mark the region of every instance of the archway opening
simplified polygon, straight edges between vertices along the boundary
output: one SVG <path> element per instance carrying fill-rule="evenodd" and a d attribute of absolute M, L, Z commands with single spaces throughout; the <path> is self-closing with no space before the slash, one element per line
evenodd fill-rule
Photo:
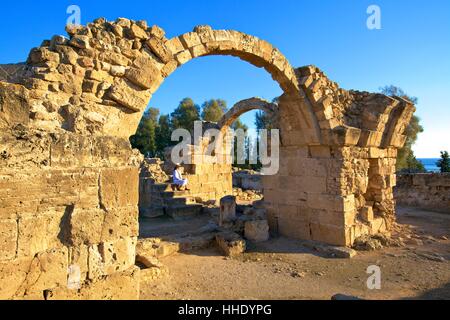
<path fill-rule="evenodd" d="M 255 132 L 256 111 L 271 111 L 264 107 L 271 103 L 257 98 L 248 99 L 257 103 L 243 105 L 247 100 L 237 106 L 229 104 L 221 105 L 221 102 L 230 102 L 241 97 L 247 97 L 251 94 L 262 96 L 271 101 L 283 93 L 268 73 L 249 64 L 243 63 L 234 57 L 211 56 L 196 60 L 183 66 L 167 79 L 155 93 L 143 118 L 144 122 L 150 120 L 157 126 L 153 130 L 157 132 L 165 124 L 170 130 L 169 135 L 160 134 L 156 137 L 168 137 L 181 121 L 180 106 L 192 110 L 197 109 L 198 120 L 216 123 L 216 128 L 227 127 L 242 128 Z M 232 165 L 210 167 L 210 176 L 204 179 L 205 175 L 195 164 L 184 166 L 184 177 L 190 181 L 191 192 L 182 192 L 173 190 L 171 185 L 174 166 L 166 149 L 172 147 L 174 143 L 158 144 L 162 141 L 155 141 L 156 151 L 147 153 L 140 177 L 140 220 L 141 238 L 166 236 L 185 232 L 205 226 L 218 212 L 218 204 L 223 196 L 233 195 Z M 218 85 L 210 85 L 211 68 L 202 66 L 218 65 L 223 63 L 225 68 L 215 68 L 213 74 L 219 69 L 224 77 L 217 81 Z M 158 114 L 154 107 L 166 103 L 172 105 L 176 101 L 181 101 L 176 108 L 162 108 Z M 219 85 L 223 81 L 227 82 L 235 80 L 236 74 L 245 79 L 231 85 Z M 219 118 L 214 112 L 206 113 L 206 108 L 213 110 L 222 109 Z M 262 199 L 262 189 L 252 194 L 258 200 Z M 141 121 L 138 132 L 148 130 Z M 205 92 L 195 89 L 206 87 Z M 189 219 L 191 215 L 201 219 Z M 194 95 L 188 93 L 194 88 Z M 240 107 L 237 113 L 233 111 Z M 203 67 L 198 71 L 198 66 Z M 190 96 L 195 97 L 188 100 Z M 135 139 L 136 135 L 130 139 Z"/>

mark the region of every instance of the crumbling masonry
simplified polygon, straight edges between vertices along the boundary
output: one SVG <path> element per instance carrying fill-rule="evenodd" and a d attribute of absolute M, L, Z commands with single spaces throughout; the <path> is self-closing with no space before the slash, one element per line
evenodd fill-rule
<path fill-rule="evenodd" d="M 31 50 L 26 64 L 2 66 L 0 89 L 0 299 L 106 299 L 139 298 L 139 270 L 135 266 L 135 250 L 138 233 L 138 187 L 141 156 L 131 149 L 128 138 L 133 135 L 152 95 L 166 78 L 181 65 L 195 58 L 208 55 L 231 55 L 267 70 L 284 91 L 278 104 L 281 134 L 281 169 L 278 175 L 264 177 L 264 194 L 271 230 L 287 237 L 316 240 L 337 245 L 349 246 L 361 235 L 388 231 L 395 219 L 393 192 L 397 150 L 405 141 L 404 131 L 415 109 L 411 103 L 400 98 L 341 89 L 314 66 L 293 69 L 281 52 L 265 41 L 236 31 L 214 30 L 207 26 L 197 26 L 194 31 L 168 40 L 162 28 L 124 19 L 111 22 L 99 19 L 85 27 L 68 28 L 70 39 L 58 36 Z"/>

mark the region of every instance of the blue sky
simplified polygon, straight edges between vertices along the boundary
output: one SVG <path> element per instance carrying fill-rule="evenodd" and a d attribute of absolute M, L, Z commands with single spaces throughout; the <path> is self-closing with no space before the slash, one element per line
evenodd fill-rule
<path fill-rule="evenodd" d="M 421 1 L 417 0 L 319 0 L 315 1 L 291 0 L 277 1 L 259 0 L 137 1 L 94 0 L 88 1 L 60 1 L 29 1 L 1 2 L 0 7 L 0 63 L 24 62 L 30 49 L 55 34 L 65 34 L 64 26 L 68 17 L 66 10 L 69 5 L 76 4 L 81 8 L 81 20 L 84 25 L 98 17 L 105 17 L 110 20 L 120 17 L 146 20 L 151 24 L 157 24 L 165 29 L 168 37 L 179 35 L 191 30 L 198 24 L 208 24 L 218 29 L 234 29 L 254 35 L 266 40 L 278 47 L 294 66 L 316 64 L 332 79 L 347 89 L 377 91 L 382 86 L 392 84 L 399 86 L 409 93 L 419 98 L 418 112 L 425 130 L 414 149 L 418 157 L 439 157 L 439 150 L 450 150 L 450 97 L 450 0 Z M 171 75 L 154 95 L 150 105 L 160 108 L 164 114 L 172 112 L 183 97 L 190 96 L 199 104 L 210 98 L 224 98 L 231 106 L 240 100 L 254 96 L 270 99 L 282 93 L 277 85 L 265 71 L 232 57 L 205 57 L 190 62 Z M 370 30 L 366 27 L 367 9 L 373 3 L 381 8 L 382 30 Z M 242 120 L 252 125 L 254 114 L 246 114 Z"/>

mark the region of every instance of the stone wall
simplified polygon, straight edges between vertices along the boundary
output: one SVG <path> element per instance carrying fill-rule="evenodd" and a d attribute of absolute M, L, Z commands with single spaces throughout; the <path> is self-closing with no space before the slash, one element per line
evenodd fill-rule
<path fill-rule="evenodd" d="M 398 181 L 397 186 L 395 189 L 395 196 L 398 204 L 405 206 L 416 207 L 433 211 L 446 213 L 450 213 L 450 174 L 444 174 L 436 173 L 434 174 L 403 174 L 398 176 Z"/>
<path fill-rule="evenodd" d="M 263 191 L 264 187 L 263 188 L 262 176 L 259 174 L 255 172 L 243 171 L 233 172 L 233 187 L 238 188 L 245 190 L 252 190 Z"/>
<path fill-rule="evenodd" d="M 111 137 L 84 137 L 67 132 L 53 133 L 31 130 L 19 126 L 10 132 L 3 132 L 0 139 L 0 299 L 58 299 L 63 298 L 136 299 L 139 291 L 138 272 L 134 265 L 135 249 L 138 233 L 138 165 L 141 157 L 132 151 L 127 141 Z M 74 282 L 78 290 L 68 290 L 69 282 Z"/>

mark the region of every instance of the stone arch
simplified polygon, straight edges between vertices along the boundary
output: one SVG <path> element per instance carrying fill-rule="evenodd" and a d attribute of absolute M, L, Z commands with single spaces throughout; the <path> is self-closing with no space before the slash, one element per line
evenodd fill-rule
<path fill-rule="evenodd" d="M 273 114 L 278 112 L 278 106 L 263 99 L 254 97 L 255 98 L 246 99 L 239 102 L 234 105 L 222 118 L 218 123 L 218 127 L 221 128 L 228 127 L 242 115 L 247 112 L 254 110 L 261 110 L 267 113 Z"/>
<path fill-rule="evenodd" d="M 87 132 L 97 134 L 127 138 L 134 133 L 145 110 L 152 96 L 167 77 L 184 64 L 195 58 L 214 55 L 225 55 L 237 57 L 257 67 L 264 68 L 281 87 L 285 95 L 298 102 L 297 106 L 279 105 L 292 115 L 287 120 L 286 129 L 294 130 L 310 143 L 319 143 L 321 134 L 317 118 L 298 81 L 296 72 L 282 53 L 267 42 L 256 37 L 232 30 L 214 30 L 208 26 L 198 26 L 191 32 L 169 39 L 165 38 L 165 32 L 157 26 L 149 28 L 145 22 L 136 22 L 125 19 L 109 22 L 103 19 L 99 19 L 85 27 L 68 27 L 69 39 L 58 36 L 31 51 L 24 71 L 19 81 L 29 88 L 38 90 L 35 105 L 36 113 L 43 113 L 35 124 L 40 127 L 45 126 L 50 130 L 61 127 L 68 131 L 80 133 Z M 41 107 L 44 103 L 48 104 L 48 100 L 52 101 L 52 107 Z"/>

